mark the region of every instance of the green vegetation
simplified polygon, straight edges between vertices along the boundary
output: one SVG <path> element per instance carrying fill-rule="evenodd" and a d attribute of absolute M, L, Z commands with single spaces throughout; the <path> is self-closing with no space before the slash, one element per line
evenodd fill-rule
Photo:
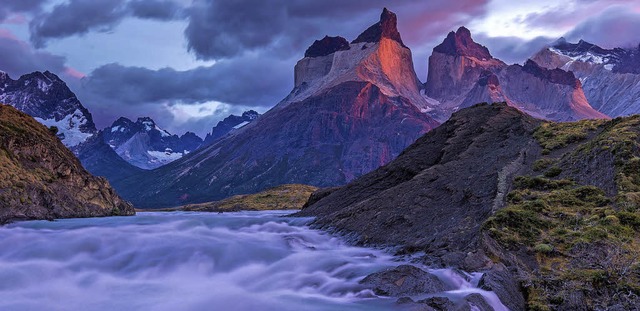
<path fill-rule="evenodd" d="M 507 206 L 496 213 L 486 221 L 483 228 L 503 249 L 529 255 L 529 266 L 524 269 L 530 274 L 525 285 L 528 310 L 554 310 L 568 301 L 572 294 L 579 293 L 592 309 L 605 309 L 610 304 L 619 304 L 623 308 L 634 307 L 625 303 L 640 294 L 640 115 L 608 121 L 588 120 L 570 123 L 545 123 L 535 131 L 534 136 L 543 149 L 543 155 L 548 155 L 533 162 L 531 170 L 543 175 L 539 176 L 521 176 L 514 179 L 513 190 L 507 196 Z M 603 189 L 571 180 L 572 175 L 615 188 L 615 194 L 607 196 Z M 594 170 L 603 170 L 602 178 L 596 171 L 594 176 Z M 612 176 L 614 180 L 602 180 L 606 176 Z"/>
<path fill-rule="evenodd" d="M 543 154 L 548 154 L 550 151 L 562 148 L 572 143 L 584 140 L 593 132 L 596 130 L 606 122 L 605 120 L 582 120 L 582 121 L 566 123 L 558 123 L 552 122 L 544 123 L 534 132 L 534 136 L 542 147 L 543 149 Z"/>
<path fill-rule="evenodd" d="M 238 195 L 219 201 L 197 204 L 191 204 L 178 208 L 186 211 L 214 211 L 212 212 L 225 211 L 256 210 L 296 210 L 301 209 L 313 192 L 317 190 L 317 187 L 295 184 L 284 185 L 268 189 L 259 193 L 247 195 Z"/>
<path fill-rule="evenodd" d="M 530 310 L 550 310 L 559 303 L 558 297 L 567 297 L 570 291 L 578 290 L 587 292 L 609 290 L 614 293 L 627 293 L 640 294 L 640 275 L 630 273 L 632 267 L 640 258 L 640 215 L 632 212 L 616 210 L 614 203 L 601 189 L 593 186 L 582 186 L 568 180 L 553 180 L 541 177 L 519 177 L 516 182 L 516 189 L 508 195 L 508 206 L 494 214 L 484 225 L 490 236 L 506 249 L 514 251 L 522 249 L 532 253 L 539 268 L 528 290 L 528 302 Z"/>

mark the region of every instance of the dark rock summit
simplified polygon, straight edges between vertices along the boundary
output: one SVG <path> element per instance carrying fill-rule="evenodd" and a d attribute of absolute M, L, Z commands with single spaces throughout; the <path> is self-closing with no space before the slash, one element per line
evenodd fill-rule
<path fill-rule="evenodd" d="M 306 50 L 304 56 L 307 57 L 316 57 L 329 55 L 335 53 L 336 51 L 347 50 L 350 48 L 349 43 L 345 38 L 339 36 L 333 37 L 326 36 L 320 40 L 315 40 L 313 44 Z"/>
<path fill-rule="evenodd" d="M 549 81 L 551 83 L 567 85 L 578 89 L 581 85 L 579 80 L 577 80 L 573 72 L 561 70 L 562 69 L 550 69 L 544 68 L 540 66 L 532 60 L 528 59 L 522 68 L 523 71 L 531 74 L 543 80 Z"/>
<path fill-rule="evenodd" d="M 135 213 L 131 204 L 123 200 L 117 195 L 104 178 L 95 177 L 86 171 L 75 157 L 50 130 L 27 115 L 10 106 L 0 105 L 0 223 L 17 220 L 66 218 L 126 215 L 131 215 Z"/>
<path fill-rule="evenodd" d="M 352 43 L 370 42 L 372 43 L 379 42 L 382 38 L 386 38 L 397 41 L 399 43 L 404 46 L 399 32 L 397 29 L 397 18 L 396 14 L 384 8 L 380 18 L 379 22 L 371 26 L 358 36 Z"/>
<path fill-rule="evenodd" d="M 488 48 L 477 43 L 471 38 L 471 33 L 466 27 L 461 27 L 455 32 L 450 32 L 442 43 L 434 48 L 434 52 L 437 52 L 455 56 L 465 56 L 474 57 L 478 59 L 489 59 L 493 58 L 488 49 Z"/>

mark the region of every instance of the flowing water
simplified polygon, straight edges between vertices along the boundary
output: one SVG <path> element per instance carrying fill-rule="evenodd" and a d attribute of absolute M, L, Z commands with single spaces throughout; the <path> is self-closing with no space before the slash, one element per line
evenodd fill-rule
<path fill-rule="evenodd" d="M 0 310 L 282 310 L 399 310 L 394 298 L 377 297 L 357 283 L 366 275 L 401 263 L 383 251 L 350 246 L 337 238 L 306 226 L 312 219 L 282 217 L 287 212 L 247 212 L 216 214 L 176 212 L 172 213 L 141 213 L 134 217 L 119 217 L 20 222 L 0 228 Z M 504 308 L 493 294 L 475 289 L 473 283 L 447 270 L 433 270 L 435 274 L 447 282 L 456 284 L 459 289 L 442 294 L 453 298 L 475 292 L 482 293 L 497 309 Z"/>

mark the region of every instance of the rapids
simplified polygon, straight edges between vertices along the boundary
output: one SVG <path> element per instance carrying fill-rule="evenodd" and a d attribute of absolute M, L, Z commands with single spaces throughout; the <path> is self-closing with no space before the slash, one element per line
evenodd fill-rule
<path fill-rule="evenodd" d="M 366 275 L 401 263 L 395 258 L 380 250 L 349 246 L 338 238 L 306 226 L 312 219 L 282 217 L 288 212 L 192 213 L 174 212 L 170 213 L 141 213 L 133 217 L 118 217 L 18 222 L 0 228 L 0 310 L 267 310 L 401 310 L 393 298 L 378 297 L 357 283 Z M 453 298 L 475 292 L 483 294 L 496 310 L 504 308 L 493 293 L 482 291 L 474 287 L 474 276 L 469 282 L 449 270 L 432 270 L 440 279 L 455 283 L 459 289 L 442 294 Z"/>

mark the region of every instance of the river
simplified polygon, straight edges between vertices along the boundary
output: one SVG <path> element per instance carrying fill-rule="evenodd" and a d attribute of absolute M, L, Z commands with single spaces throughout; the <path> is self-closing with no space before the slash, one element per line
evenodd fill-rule
<path fill-rule="evenodd" d="M 311 219 L 283 217 L 287 212 L 267 212 L 209 213 L 141 213 L 132 217 L 117 217 L 18 222 L 0 228 L 0 310 L 258 310 L 323 310 L 399 310 L 394 298 L 377 297 L 357 283 L 367 275 L 400 264 L 397 259 L 381 250 L 350 246 L 338 238 L 308 227 Z M 460 290 L 448 292 L 448 296 L 479 291 L 459 277 Z M 441 277 L 450 278 L 446 270 L 433 271 Z M 482 293 L 491 298 L 492 293 Z"/>

